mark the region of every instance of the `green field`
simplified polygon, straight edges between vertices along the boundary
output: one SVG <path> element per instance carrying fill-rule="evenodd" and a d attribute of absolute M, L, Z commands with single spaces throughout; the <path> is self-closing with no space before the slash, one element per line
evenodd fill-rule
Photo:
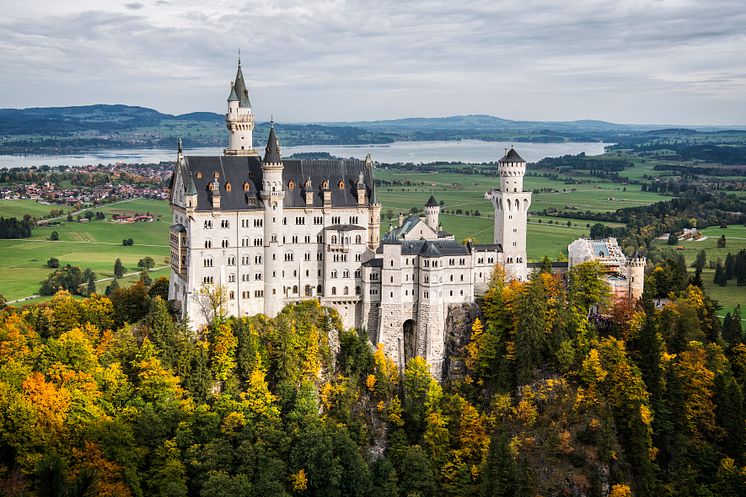
<path fill-rule="evenodd" d="M 0 216 L 5 217 L 16 217 L 20 219 L 27 214 L 31 215 L 32 217 L 41 218 L 49 215 L 52 209 L 61 209 L 66 211 L 67 208 L 54 205 L 47 205 L 39 203 L 34 200 L 14 200 L 2 199 L 0 202 Z"/>
<path fill-rule="evenodd" d="M 148 211 L 162 218 L 151 223 L 118 224 L 107 221 L 94 221 L 87 223 L 65 222 L 58 226 L 34 228 L 32 238 L 15 240 L 0 240 L 0 263 L 4 270 L 0 274 L 0 291 L 9 301 L 35 294 L 41 283 L 51 271 L 45 264 L 50 257 L 57 257 L 62 265 L 69 264 L 92 269 L 99 278 L 113 277 L 113 265 L 116 258 L 121 258 L 128 272 L 137 270 L 137 262 L 148 255 L 155 259 L 157 267 L 165 266 L 164 260 L 169 254 L 167 231 L 169 224 L 169 205 L 163 201 L 138 199 L 96 209 L 107 213 L 107 219 L 111 213 L 143 212 Z M 132 238 L 135 243 L 130 247 L 122 246 L 122 240 L 126 238 Z M 60 239 L 56 241 L 49 241 L 51 231 L 57 231 Z M 98 289 L 102 291 L 106 284 L 101 282 Z M 157 274 L 166 274 L 166 271 Z"/>
<path fill-rule="evenodd" d="M 746 227 L 734 225 L 727 228 L 709 227 L 701 231 L 705 238 L 698 241 L 682 241 L 677 245 L 684 248 L 678 252 L 683 254 L 688 266 L 692 264 L 698 252 L 704 249 L 707 255 L 708 267 L 710 259 L 715 261 L 719 258 L 724 261 L 729 252 L 734 253 L 746 248 Z M 724 308 L 719 313 L 722 317 L 737 304 L 741 304 L 742 308 L 746 308 L 746 287 L 737 287 L 734 280 L 729 281 L 726 287 L 713 284 L 714 270 L 706 269 L 703 273 L 703 281 L 706 292 Z M 717 240 L 725 233 L 727 243 L 725 248 L 717 248 Z M 653 243 L 659 246 L 666 246 L 666 241 L 657 240 Z"/>

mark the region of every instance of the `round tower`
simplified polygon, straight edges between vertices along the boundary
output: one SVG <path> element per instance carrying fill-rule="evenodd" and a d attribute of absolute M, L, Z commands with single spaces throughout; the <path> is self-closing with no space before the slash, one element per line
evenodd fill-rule
<path fill-rule="evenodd" d="M 278 141 L 272 124 L 270 130 L 264 158 L 262 165 L 262 189 L 260 193 L 264 206 L 264 313 L 271 317 L 277 316 L 284 304 L 283 267 L 285 253 L 283 237 L 283 201 L 285 194 L 283 187 L 283 167 Z"/>
<path fill-rule="evenodd" d="M 437 233 L 438 231 L 439 221 L 440 206 L 432 194 L 425 206 L 424 213 L 425 211 L 425 222 L 427 226 Z"/>
<path fill-rule="evenodd" d="M 523 179 L 526 169 L 526 163 L 512 147 L 498 163 L 498 173 L 500 177 L 500 187 L 489 192 L 485 196 L 491 200 L 495 210 L 494 231 L 494 243 L 500 246 L 502 254 L 502 262 L 509 277 L 515 279 L 522 280 L 528 277 L 526 243 L 527 218 L 531 202 L 531 192 L 523 192 Z"/>
<path fill-rule="evenodd" d="M 227 155 L 258 155 L 253 146 L 253 131 L 255 124 L 248 92 L 242 72 L 240 60 L 239 57 L 237 73 L 235 80 L 231 85 L 231 90 L 228 99 L 228 111 L 225 116 L 227 129 L 229 130 L 228 145 L 224 152 Z"/>
<path fill-rule="evenodd" d="M 627 259 L 627 276 L 629 288 L 628 291 L 629 298 L 633 300 L 637 300 L 641 298 L 644 288 L 644 278 L 645 274 L 646 258 L 637 256 Z"/>

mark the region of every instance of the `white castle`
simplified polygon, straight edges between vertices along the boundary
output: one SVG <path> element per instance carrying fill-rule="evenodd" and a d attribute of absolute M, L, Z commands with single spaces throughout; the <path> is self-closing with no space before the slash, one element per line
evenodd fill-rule
<path fill-rule="evenodd" d="M 495 209 L 494 244 L 458 244 L 451 235 L 442 231 L 439 222 L 440 204 L 431 196 L 425 207 L 425 216 L 400 217 L 399 225 L 381 238 L 381 205 L 377 200 L 374 179 L 374 164 L 369 155 L 365 160 L 283 160 L 273 124 L 263 158 L 252 145 L 254 118 L 240 64 L 230 92 L 226 122 L 230 135 L 223 156 L 185 156 L 180 145 L 171 186 L 172 225 L 170 229 L 171 267 L 169 299 L 177 302 L 196 328 L 206 323 L 210 316 L 210 289 L 222 289 L 226 314 L 236 316 L 277 315 L 285 305 L 312 298 L 338 311 L 346 327 L 366 328 L 373 343 L 381 343 L 401 367 L 413 355 L 427 358 L 435 375 L 440 378 L 445 351 L 445 325 L 451 306 L 469 303 L 486 290 L 495 264 L 503 264 L 510 278 L 527 279 L 526 228 L 532 193 L 522 191 L 526 162 L 511 148 L 499 162 L 500 187 L 485 194 Z"/>

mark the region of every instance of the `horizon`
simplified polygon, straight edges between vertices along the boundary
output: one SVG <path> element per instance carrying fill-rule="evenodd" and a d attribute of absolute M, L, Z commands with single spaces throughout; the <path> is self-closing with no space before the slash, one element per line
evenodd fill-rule
<path fill-rule="evenodd" d="M 241 5 L 221 1 L 207 5 L 189 0 L 177 3 L 166 0 L 121 3 L 84 0 L 63 3 L 35 0 L 9 3 L 0 22 L 4 43 L 0 63 L 6 69 L 0 79 L 0 107 L 15 108 L 82 105 L 113 100 L 181 115 L 197 105 L 209 112 L 223 113 L 240 47 L 245 75 L 257 118 L 266 119 L 272 114 L 283 122 L 333 122 L 478 114 L 505 116 L 521 121 L 558 121 L 599 120 L 621 124 L 692 126 L 741 126 L 746 112 L 746 56 L 742 51 L 746 13 L 731 1 L 695 2 L 672 0 L 657 2 L 644 0 L 621 4 L 610 0 L 576 1 L 559 7 L 549 0 L 482 2 L 454 6 L 451 2 L 369 3 L 354 1 L 249 1 Z"/>
<path fill-rule="evenodd" d="M 581 118 L 570 120 L 562 120 L 540 119 L 535 120 L 513 119 L 508 117 L 479 113 L 440 115 L 426 116 L 422 115 L 394 117 L 383 119 L 358 119 L 347 121 L 282 121 L 270 118 L 257 118 L 256 123 L 261 124 L 267 124 L 273 122 L 279 125 L 286 124 L 299 125 L 350 124 L 411 120 L 426 119 L 445 119 L 457 117 L 486 117 L 515 122 L 530 122 L 565 123 L 588 122 L 603 122 L 608 124 L 635 127 L 652 127 L 658 129 L 681 129 L 714 128 L 721 129 L 726 128 L 741 132 L 746 126 L 746 122 L 729 124 L 664 123 L 619 122 L 602 119 Z M 166 112 L 157 108 L 134 104 L 116 103 L 105 103 L 99 102 L 75 105 L 16 107 L 1 107 L 0 111 L 13 110 L 20 111 L 40 109 L 51 109 L 102 106 L 121 106 L 153 110 L 161 114 L 176 117 L 187 115 L 205 113 L 223 116 L 224 112 L 204 110 L 189 111 L 176 114 Z"/>

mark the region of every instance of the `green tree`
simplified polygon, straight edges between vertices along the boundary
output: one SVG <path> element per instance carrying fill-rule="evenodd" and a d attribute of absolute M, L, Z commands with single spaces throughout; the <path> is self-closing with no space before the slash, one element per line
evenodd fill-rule
<path fill-rule="evenodd" d="M 727 312 L 722 325 L 722 338 L 727 341 L 730 346 L 733 347 L 744 341 L 741 312 L 740 303 L 734 309 L 732 314 Z"/>
<path fill-rule="evenodd" d="M 114 273 L 115 278 L 120 278 L 124 277 L 125 269 L 121 261 L 121 259 L 117 258 L 115 262 L 113 271 Z"/>
<path fill-rule="evenodd" d="M 152 269 L 155 265 L 155 262 L 153 258 L 149 256 L 147 256 L 139 260 L 138 264 L 138 268 L 139 268 L 143 270 L 148 270 Z"/>
<path fill-rule="evenodd" d="M 717 243 L 717 247 L 720 248 L 725 248 L 727 243 L 726 237 L 723 233 L 719 239 L 718 239 Z"/>
<path fill-rule="evenodd" d="M 719 260 L 715 272 L 713 282 L 718 285 L 723 286 L 727 286 L 727 280 L 724 269 Z"/>
<path fill-rule="evenodd" d="M 507 434 L 503 432 L 498 432 L 492 437 L 488 454 L 483 464 L 481 479 L 480 495 L 483 497 L 512 497 L 516 491 L 516 476 L 517 470 L 515 461 L 508 445 L 509 440 Z"/>
<path fill-rule="evenodd" d="M 678 244 L 678 238 L 676 234 L 672 232 L 673 233 L 670 233 L 668 238 L 667 240 L 667 244 L 673 246 Z"/>
<path fill-rule="evenodd" d="M 431 497 L 435 492 L 436 479 L 426 453 L 419 445 L 414 445 L 408 447 L 404 453 L 397 472 L 399 476 L 399 486 L 401 495 L 406 496 Z"/>
<path fill-rule="evenodd" d="M 57 269 L 55 268 L 59 268 L 60 264 L 59 258 L 53 257 L 47 260 L 47 267 Z"/>
<path fill-rule="evenodd" d="M 59 233 L 56 231 L 52 231 L 49 238 L 50 240 L 55 241 L 59 240 Z"/>

